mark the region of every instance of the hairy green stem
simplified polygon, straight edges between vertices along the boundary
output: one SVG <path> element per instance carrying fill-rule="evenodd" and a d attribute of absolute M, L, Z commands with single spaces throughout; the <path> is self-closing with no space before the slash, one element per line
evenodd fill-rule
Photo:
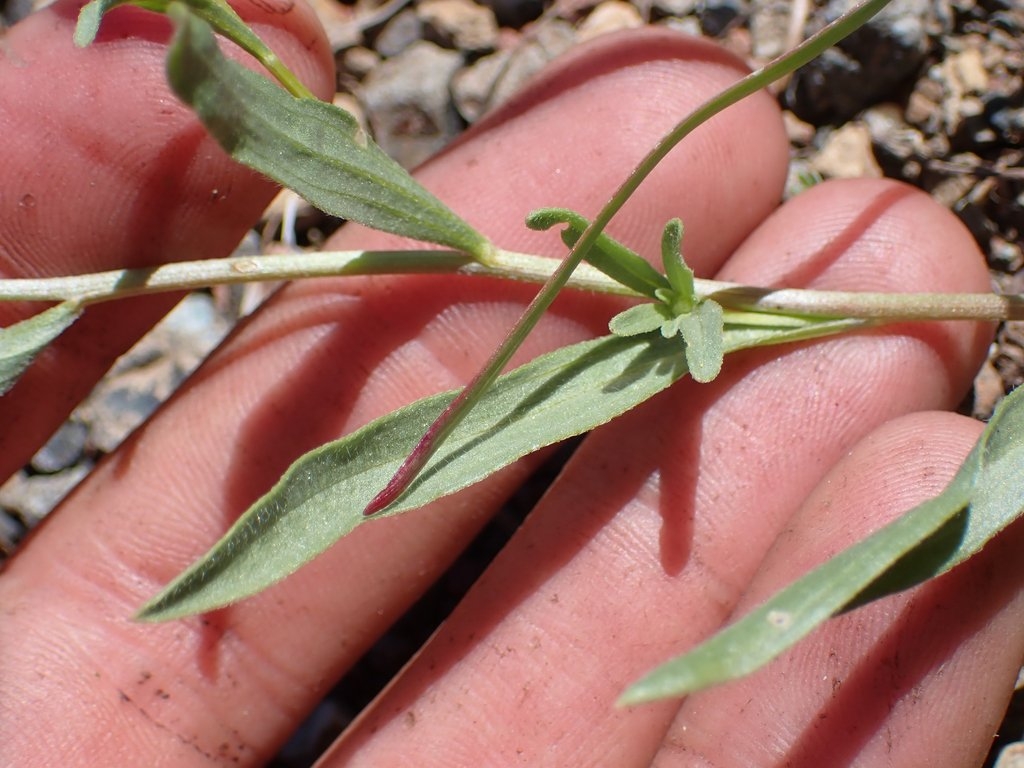
<path fill-rule="evenodd" d="M 48 278 L 0 279 L 0 301 L 55 301 L 74 300 L 84 305 L 144 294 L 205 288 L 211 285 L 321 277 L 381 274 L 448 273 L 542 283 L 548 280 L 561 262 L 552 258 L 500 250 L 495 253 L 493 266 L 484 266 L 462 252 L 438 250 L 326 252 L 255 256 L 173 263 L 151 268 L 126 269 L 83 275 Z M 783 316 L 812 319 L 855 318 L 881 321 L 958 319 L 992 321 L 1024 319 L 1024 296 L 990 294 L 882 293 L 761 288 L 697 278 L 695 288 L 698 299 L 712 298 L 731 312 L 726 320 L 734 325 L 781 325 Z M 584 263 L 575 270 L 566 285 L 575 289 L 635 298 L 640 295 Z"/>

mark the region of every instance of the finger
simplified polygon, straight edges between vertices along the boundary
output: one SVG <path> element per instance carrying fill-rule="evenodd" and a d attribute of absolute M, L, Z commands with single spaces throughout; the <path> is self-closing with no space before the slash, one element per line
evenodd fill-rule
<path fill-rule="evenodd" d="M 528 470 L 524 463 L 423 512 L 365 526 L 288 580 L 261 595 L 204 618 L 153 627 L 133 625 L 126 616 L 221 535 L 236 515 L 265 490 L 297 454 L 416 397 L 464 382 L 536 289 L 465 279 L 423 277 L 330 281 L 289 287 L 243 329 L 116 458 L 107 462 L 17 555 L 0 582 L 0 643 L 5 649 L 0 666 L 12 717 L 1 719 L 7 751 L 28 761 L 39 741 L 18 714 L 32 712 L 36 724 L 58 709 L 69 730 L 63 735 L 91 757 L 113 755 L 113 764 L 150 764 L 156 755 L 180 767 L 204 761 L 211 754 L 245 763 L 265 760 L 322 692 L 441 570 Z M 554 200 L 591 214 L 649 146 L 688 108 L 737 77 L 740 65 L 709 45 L 655 30 L 605 41 L 575 55 L 512 110 L 423 170 L 425 179 L 443 190 L 450 205 L 490 231 L 507 232 L 529 207 Z M 784 177 L 787 147 L 775 104 L 764 95 L 719 118 L 716 131 L 704 131 L 694 149 L 673 156 L 633 208 L 657 221 L 721 206 L 734 214 L 719 232 L 696 223 L 689 235 L 704 248 L 704 269 L 712 269 L 775 203 Z M 607 323 L 607 312 L 579 300 L 564 302 L 531 343 L 531 351 L 576 340 Z M 729 152 L 747 175 L 749 186 L 740 186 L 701 155 L 682 189 L 677 184 L 697 150 L 718 158 Z M 515 234 L 499 244 L 518 249 L 540 241 L 536 235 Z M 133 741 L 113 745 L 106 735 L 131 725 Z M 751 122 L 762 126 L 756 136 L 732 145 Z M 554 172 L 533 164 L 557 158 Z M 390 241 L 366 238 L 364 248 Z M 37 670 L 52 670 L 41 682 Z"/>
<path fill-rule="evenodd" d="M 273 184 L 231 161 L 169 91 L 164 72 L 169 23 L 164 18 L 132 8 L 116 9 L 104 19 L 98 40 L 88 48 L 76 48 L 71 40 L 80 2 L 60 2 L 29 17 L 6 33 L 0 58 L 0 124 L 4 137 L 0 150 L 4 205 L 0 206 L 0 277 L 54 276 L 160 264 L 165 261 L 219 257 L 231 251 L 274 194 Z M 0 459 L 0 476 L 7 477 L 49 436 L 116 358 L 181 297 L 152 296 L 90 308 L 82 319 L 44 352 L 15 389 L 0 400 L 0 421 L 5 427 Z M 238 10 L 297 73 L 324 97 L 333 92 L 333 63 L 327 43 L 309 7 L 286 0 L 273 4 L 240 0 Z M 40 305 L 5 303 L 0 304 L 0 325 L 5 326 L 42 309 Z"/>
<path fill-rule="evenodd" d="M 1017 525 L 973 560 L 936 581 L 833 620 L 756 675 L 688 698 L 657 759 L 657 765 L 813 765 L 980 766 L 996 731 L 1020 663 L 1021 578 L 1009 552 L 1019 552 L 1021 529 Z M 761 568 L 737 612 L 745 612 L 831 555 L 861 540 L 899 514 L 941 491 L 977 439 L 983 425 L 963 417 L 931 412 L 899 419 L 872 433 L 831 471 L 789 525 Z"/>
<path fill-rule="evenodd" d="M 613 703 L 642 674 L 709 635 L 731 611 L 776 536 L 826 470 L 870 429 L 900 413 L 956 404 L 985 352 L 985 330 L 973 324 L 900 327 L 782 350 L 737 356 L 712 385 L 684 383 L 590 436 L 518 534 L 413 664 L 344 738 L 323 765 L 373 765 L 395 763 L 400 752 L 430 756 L 422 765 L 478 764 L 497 754 L 530 765 L 649 765 L 677 708 L 675 701 L 619 710 Z M 926 196 L 886 181 L 824 184 L 789 202 L 750 237 L 719 274 L 749 283 L 892 290 L 982 290 L 988 282 L 977 248 L 959 223 Z"/>

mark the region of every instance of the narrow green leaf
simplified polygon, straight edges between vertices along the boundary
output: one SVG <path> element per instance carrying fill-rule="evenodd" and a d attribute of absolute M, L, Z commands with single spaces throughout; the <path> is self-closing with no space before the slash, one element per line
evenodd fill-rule
<path fill-rule="evenodd" d="M 426 429 L 450 401 L 454 392 L 427 398 L 383 417 L 345 438 L 322 447 L 299 459 L 268 494 L 254 504 L 216 546 L 139 611 L 138 619 L 164 620 L 210 610 L 257 592 L 296 570 L 360 524 L 412 509 L 467 486 L 538 449 L 597 427 L 658 393 L 687 372 L 677 343 L 653 336 L 627 338 L 612 336 L 584 342 L 549 353 L 501 377 L 452 433 L 399 500 L 377 517 L 365 518 L 361 512 L 394 473 Z"/>
<path fill-rule="evenodd" d="M 672 317 L 663 303 L 657 302 L 648 302 L 630 308 L 614 316 L 609 323 L 609 329 L 614 335 L 626 337 L 652 332 L 659 328 Z"/>
<path fill-rule="evenodd" d="M 669 288 L 668 280 L 638 254 L 602 232 L 598 237 L 592 250 L 584 256 L 584 260 L 611 278 L 643 295 L 654 298 L 656 289 Z M 543 208 L 532 212 L 527 216 L 526 223 L 529 228 L 540 231 L 546 230 L 565 223 L 566 227 L 562 234 L 563 242 L 572 248 L 589 224 L 584 217 L 568 209 L 558 208 Z"/>
<path fill-rule="evenodd" d="M 623 338 L 611 336 L 574 345 L 545 355 L 499 378 L 398 500 L 379 515 L 367 518 L 362 514 L 367 504 L 388 481 L 455 393 L 433 396 L 389 414 L 345 438 L 312 451 L 296 461 L 270 492 L 254 504 L 214 547 L 140 610 L 138 619 L 162 621 L 213 609 L 254 594 L 293 572 L 360 524 L 407 511 L 464 488 L 535 450 L 599 426 L 664 389 L 688 371 L 677 340 L 652 335 Z M 742 329 L 734 341 L 731 330 L 725 331 L 725 349 L 734 350 L 765 343 L 811 338 L 807 329 Z M 820 323 L 818 336 L 849 329 L 847 323 Z"/>
<path fill-rule="evenodd" d="M 724 355 L 724 332 L 723 309 L 718 303 L 711 300 L 705 300 L 699 304 L 690 312 L 676 317 L 678 332 L 685 343 L 685 355 L 690 372 L 695 381 L 706 383 L 717 377 L 722 367 Z"/>
<path fill-rule="evenodd" d="M 620 703 L 626 705 L 684 695 L 743 676 L 759 669 L 829 618 L 943 574 L 980 551 L 995 535 L 1019 518 L 1024 509 L 1024 388 L 1018 388 L 1000 404 L 980 439 L 945 491 L 935 498 L 921 504 L 860 543 L 849 548 L 782 591 L 760 607 L 683 656 L 663 664 L 625 692 Z"/>
<path fill-rule="evenodd" d="M 879 591 L 878 596 L 910 586 L 943 573 L 962 563 L 981 550 L 988 541 L 1019 518 L 1024 510 L 1024 387 L 1019 387 L 1004 399 L 994 413 L 974 450 L 980 453 L 977 472 L 971 490 L 962 539 L 947 557 L 930 565 L 913 563 L 902 564 L 901 579 L 893 580 L 897 587 L 886 592 Z"/>
<path fill-rule="evenodd" d="M 8 392 L 39 353 L 73 323 L 81 314 L 81 308 L 76 302 L 66 301 L 6 328 L 0 328 L 0 396 Z"/>
<path fill-rule="evenodd" d="M 487 239 L 438 200 L 374 144 L 350 114 L 332 105 L 310 99 L 296 99 L 261 76 L 222 56 L 209 25 L 177 2 L 168 10 L 178 27 L 168 55 L 168 78 L 174 91 L 193 108 L 211 134 L 234 159 L 295 190 L 315 206 L 331 214 L 356 221 L 373 228 L 461 250 L 485 262 L 493 249 Z"/>
<path fill-rule="evenodd" d="M 912 549 L 940 533 L 946 524 L 953 527 L 946 537 L 955 539 L 962 533 L 963 519 L 957 513 L 964 509 L 968 500 L 977 458 L 969 458 L 968 462 L 943 494 L 921 505 L 862 542 L 844 551 L 776 595 L 767 602 L 686 654 L 661 665 L 629 688 L 619 700 L 619 705 L 626 706 L 667 698 L 684 696 L 749 674 L 761 668 L 829 618 L 837 614 Z"/>
<path fill-rule="evenodd" d="M 696 295 L 693 271 L 686 264 L 681 252 L 681 248 L 683 233 L 683 226 L 680 219 L 672 219 L 666 224 L 662 238 L 662 259 L 666 276 L 679 306 L 673 308 L 678 312 L 690 311 L 696 301 Z"/>

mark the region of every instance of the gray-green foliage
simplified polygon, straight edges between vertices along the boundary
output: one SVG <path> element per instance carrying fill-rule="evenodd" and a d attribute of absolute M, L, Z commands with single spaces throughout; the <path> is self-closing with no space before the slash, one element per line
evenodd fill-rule
<path fill-rule="evenodd" d="M 458 249 L 485 261 L 491 250 L 490 242 L 418 183 L 374 143 L 348 112 L 315 99 L 298 98 L 221 54 L 210 25 L 181 3 L 173 3 L 169 10 L 178 27 L 168 54 L 167 76 L 175 93 L 194 109 L 209 132 L 234 159 L 295 190 L 316 207 L 334 215 L 359 222 L 373 228 Z"/>
<path fill-rule="evenodd" d="M 318 448 L 297 460 L 268 494 L 251 506 L 217 544 L 142 609 L 139 618 L 158 621 L 206 611 L 249 596 L 293 572 L 360 524 L 408 511 L 473 484 L 533 451 L 595 428 L 649 399 L 688 372 L 686 359 L 675 340 L 655 333 L 627 337 L 609 336 L 553 351 L 499 378 L 451 434 L 406 491 L 383 512 L 369 519 L 362 514 L 368 503 L 388 481 L 456 393 L 428 397 L 385 416 L 343 439 Z M 726 329 L 723 335 L 726 351 L 840 332 L 849 326 L 843 322 L 825 322 L 812 326 Z"/>
<path fill-rule="evenodd" d="M 449 393 L 426 398 L 385 416 L 346 437 L 315 450 L 298 460 L 268 494 L 254 504 L 209 553 L 199 560 L 140 611 L 141 619 L 162 620 L 209 610 L 251 595 L 289 574 L 359 525 L 378 519 L 363 517 L 363 510 L 415 446 L 419 438 L 455 395 Z M 596 427 L 663 390 L 686 372 L 685 362 L 675 346 L 658 337 L 628 339 L 610 336 L 566 347 L 543 356 L 500 378 L 451 435 L 400 499 L 379 516 L 389 516 L 413 509 L 470 485 L 535 450 Z"/>
<path fill-rule="evenodd" d="M 76 302 L 67 301 L 56 305 L 34 316 L 6 328 L 0 328 L 0 396 L 8 392 L 39 353 L 73 323 L 81 315 L 81 309 Z"/>

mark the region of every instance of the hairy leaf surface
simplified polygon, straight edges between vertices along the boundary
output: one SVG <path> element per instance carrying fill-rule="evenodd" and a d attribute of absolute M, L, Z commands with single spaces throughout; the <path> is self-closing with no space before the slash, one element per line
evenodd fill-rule
<path fill-rule="evenodd" d="M 381 418 L 345 438 L 312 451 L 298 460 L 267 495 L 254 504 L 213 548 L 140 611 L 139 619 L 164 620 L 213 609 L 253 594 L 295 571 L 358 525 L 413 509 L 478 481 L 527 454 L 600 425 L 642 403 L 687 373 L 686 358 L 678 338 L 668 339 L 653 333 L 628 337 L 611 336 L 572 345 L 543 356 L 499 378 L 442 445 L 406 491 L 386 511 L 372 517 L 362 515 L 367 504 L 391 478 L 431 424 L 457 393 L 448 393 L 424 399 Z M 724 347 L 727 351 L 826 335 L 850 328 L 845 322 L 826 321 L 815 327 L 725 330 Z"/>
<path fill-rule="evenodd" d="M 8 392 L 39 353 L 73 323 L 81 315 L 81 308 L 76 302 L 66 301 L 6 328 L 0 328 L 0 396 Z"/>
<path fill-rule="evenodd" d="M 381 418 L 345 438 L 319 448 L 295 462 L 278 484 L 243 515 L 218 544 L 140 611 L 140 619 L 161 620 L 209 610 L 257 592 L 300 567 L 358 525 L 415 508 L 472 484 L 535 450 L 592 429 L 650 398 L 687 372 L 678 341 L 653 336 L 632 338 L 608 337 L 576 344 L 543 356 L 501 377 L 453 432 L 408 489 L 388 510 L 373 518 L 363 517 L 363 508 L 388 481 L 428 427 L 450 401 L 454 392 L 427 398 Z"/>
<path fill-rule="evenodd" d="M 178 27 L 168 55 L 168 78 L 175 93 L 194 109 L 207 129 L 233 158 L 294 190 L 315 206 L 334 215 L 359 222 L 373 228 L 461 250 L 485 261 L 491 250 L 490 242 L 419 184 L 371 140 L 350 114 L 332 105 L 312 99 L 295 98 L 265 78 L 222 56 L 209 25 L 181 4 L 174 4 L 169 10 Z"/>

